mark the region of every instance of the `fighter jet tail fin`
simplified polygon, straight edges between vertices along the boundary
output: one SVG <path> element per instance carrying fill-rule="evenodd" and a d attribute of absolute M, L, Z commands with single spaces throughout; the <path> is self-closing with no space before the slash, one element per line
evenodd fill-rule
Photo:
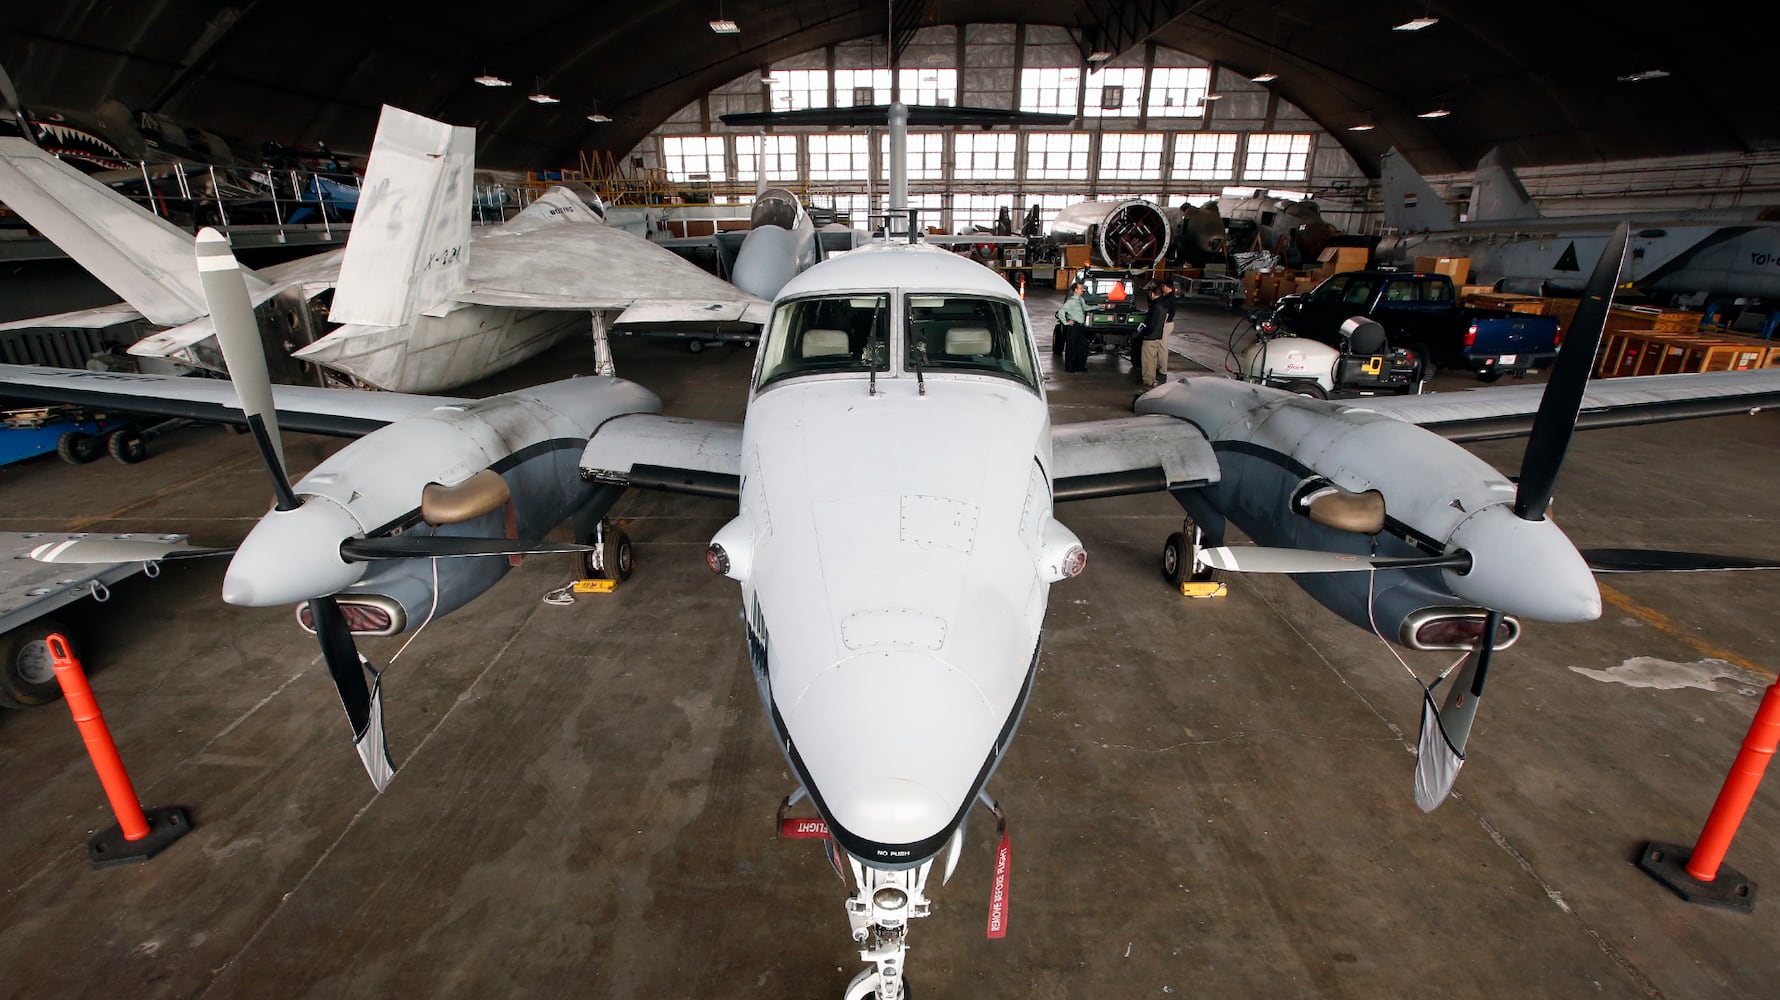
<path fill-rule="evenodd" d="M 22 138 L 0 137 L 0 200 L 155 325 L 180 325 L 208 313 L 195 272 L 190 266 L 194 237 Z M 264 287 L 257 277 L 248 276 L 250 287 Z"/>
<path fill-rule="evenodd" d="M 1403 232 L 1422 232 L 1450 230 L 1456 226 L 1453 213 L 1440 196 L 1408 163 L 1401 153 L 1392 147 L 1381 159 L 1381 178 L 1384 200 L 1383 211 L 1385 224 Z"/>
<path fill-rule="evenodd" d="M 451 126 L 385 105 L 368 162 L 359 205 L 345 251 L 329 318 L 338 323 L 385 327 L 405 326 L 424 310 L 444 302 L 467 283 L 474 158 L 474 129 Z"/>
<path fill-rule="evenodd" d="M 1487 222 L 1539 218 L 1541 213 L 1499 147 L 1494 147 L 1478 162 L 1468 209 L 1468 220 L 1474 222 Z"/>

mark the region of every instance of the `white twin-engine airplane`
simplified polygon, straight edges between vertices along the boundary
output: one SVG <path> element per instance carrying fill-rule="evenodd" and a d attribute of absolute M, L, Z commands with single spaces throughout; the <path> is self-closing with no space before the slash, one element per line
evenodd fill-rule
<path fill-rule="evenodd" d="M 750 659 L 767 717 L 799 783 L 785 807 L 809 797 L 831 852 L 851 877 L 845 913 L 865 967 L 844 990 L 847 1000 L 903 998 L 908 922 L 929 912 L 935 865 L 943 883 L 958 862 L 972 805 L 982 803 L 1004 822 L 986 787 L 1008 748 L 1035 679 L 1049 589 L 1084 570 L 1084 549 L 1054 513 L 1060 501 L 1167 490 L 1197 522 L 1165 545 L 1165 567 L 1176 577 L 1206 567 L 1286 571 L 1339 616 L 1411 647 L 1473 650 L 1441 707 L 1427 696 L 1417 798 L 1431 809 L 1455 778 L 1492 651 L 1514 640 L 1520 619 L 1579 622 L 1601 613 L 1591 571 L 1771 567 L 1773 563 L 1688 553 L 1580 553 L 1543 514 L 1577 414 L 1585 426 L 1747 412 L 1780 399 L 1780 371 L 1586 381 L 1614 276 L 1605 266 L 1578 316 L 1550 384 L 1340 404 L 1212 376 L 1191 376 L 1141 396 L 1132 417 L 1052 427 L 1031 322 L 1010 285 L 975 262 L 917 242 L 880 242 L 814 266 L 783 286 L 760 344 L 741 424 L 668 417 L 650 392 L 616 377 L 582 377 L 474 401 L 267 385 L 259 373 L 249 300 L 221 235 L 198 237 L 199 271 L 243 401 L 225 383 L 0 366 L 1 393 L 247 423 L 262 446 L 280 500 L 232 554 L 223 598 L 247 606 L 298 604 L 319 637 L 367 767 L 380 788 L 391 776 L 377 676 L 354 648 L 353 631 L 393 634 L 464 606 L 507 572 L 507 553 L 537 550 L 555 524 L 572 517 L 596 567 L 628 576 L 628 542 L 601 521 L 624 488 L 653 488 L 736 498 L 738 511 L 705 551 L 710 568 L 739 582 Z M 277 426 L 362 436 L 291 484 L 278 457 Z M 1522 434 L 1532 420 L 1532 440 L 1518 487 L 1448 439 Z M 96 540 L 57 545 L 46 559 L 119 561 L 206 554 L 183 546 Z M 861 735 L 867 705 L 902 704 L 894 750 Z M 1269 548 L 1223 548 L 1229 522 Z"/>
<path fill-rule="evenodd" d="M 489 376 L 593 327 L 716 332 L 760 327 L 778 287 L 821 255 L 815 233 L 794 197 L 780 192 L 774 231 L 744 244 L 736 263 L 737 288 L 640 237 L 605 224 L 605 206 L 591 189 L 578 185 L 557 186 L 505 223 L 472 234 L 473 132 L 385 106 L 372 147 L 357 213 L 345 248 L 246 273 L 252 305 L 261 311 L 269 344 L 280 344 L 298 330 L 316 338 L 293 355 L 350 376 L 365 385 L 400 392 L 437 392 Z M 193 237 L 21 138 L 0 138 L 0 198 L 123 299 L 126 303 L 2 324 L 0 330 L 45 327 L 104 327 L 140 319 L 167 328 L 132 345 L 130 353 L 221 371 L 212 320 L 195 276 L 182 264 L 193 254 Z"/>

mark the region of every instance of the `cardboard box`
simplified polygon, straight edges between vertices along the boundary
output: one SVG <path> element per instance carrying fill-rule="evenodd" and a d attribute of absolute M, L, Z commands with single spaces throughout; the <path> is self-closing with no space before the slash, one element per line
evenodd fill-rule
<path fill-rule="evenodd" d="M 1319 265 L 1316 273 L 1323 277 L 1349 271 L 1364 270 L 1369 264 L 1369 251 L 1363 247 L 1327 247 L 1318 255 Z"/>
<path fill-rule="evenodd" d="M 1416 257 L 1415 262 L 1415 270 L 1419 272 L 1437 273 L 1450 277 L 1455 285 L 1464 285 L 1469 279 L 1471 267 L 1470 257 Z"/>

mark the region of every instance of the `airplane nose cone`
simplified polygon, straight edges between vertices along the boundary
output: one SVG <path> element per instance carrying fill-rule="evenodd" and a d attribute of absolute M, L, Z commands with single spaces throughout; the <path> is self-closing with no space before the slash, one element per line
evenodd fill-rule
<path fill-rule="evenodd" d="M 1464 576 L 1447 570 L 1444 580 L 1455 594 L 1475 604 L 1531 620 L 1563 623 L 1590 621 L 1600 617 L 1602 604 L 1598 586 L 1584 559 L 1565 535 L 1551 520 L 1527 521 L 1515 516 L 1505 504 L 1482 508 L 1459 525 L 1448 541 L 1473 554 L 1474 567 Z"/>
<path fill-rule="evenodd" d="M 826 806 L 831 820 L 853 837 L 888 848 L 909 850 L 893 856 L 914 864 L 942 847 L 953 819 L 969 804 L 976 778 L 995 743 L 1004 720 L 993 717 L 979 688 L 962 672 L 931 656 L 905 651 L 866 652 L 841 661 L 814 677 L 785 715 L 786 728 L 808 773 L 813 791 Z M 898 698 L 885 699 L 887 689 L 899 692 Z"/>
<path fill-rule="evenodd" d="M 732 278 L 733 284 L 749 293 L 769 300 L 775 297 L 783 286 L 797 273 L 798 253 L 798 240 L 792 232 L 774 224 L 750 230 L 738 251 Z"/>
<path fill-rule="evenodd" d="M 257 607 L 285 605 L 336 592 L 358 580 L 366 570 L 364 563 L 347 563 L 339 557 L 339 543 L 363 530 L 352 515 L 330 499 L 311 496 L 298 508 L 286 511 L 273 510 L 264 516 L 246 538 L 230 562 L 223 584 L 223 599 L 231 605 Z"/>

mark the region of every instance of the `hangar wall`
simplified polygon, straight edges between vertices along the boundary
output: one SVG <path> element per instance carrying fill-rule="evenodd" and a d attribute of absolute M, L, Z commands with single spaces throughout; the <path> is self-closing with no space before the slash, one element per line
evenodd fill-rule
<path fill-rule="evenodd" d="M 659 172 L 720 204 L 749 201 L 764 161 L 768 184 L 785 185 L 862 220 L 871 194 L 881 212 L 886 178 L 883 129 L 731 129 L 718 120 L 724 113 L 888 102 L 893 93 L 906 102 L 1076 112 L 1081 128 L 1070 130 L 916 130 L 911 134 L 911 202 L 925 213 L 924 223 L 950 231 L 992 223 L 1004 205 L 1017 217 L 1036 202 L 1047 220 L 1068 203 L 1099 197 L 1141 196 L 1173 204 L 1265 190 L 1316 197 L 1329 220 L 1347 230 L 1365 227 L 1368 180 L 1341 145 L 1302 111 L 1245 76 L 1173 49 L 1144 45 L 1094 71 L 1080 67 L 1080 51 L 1065 29 L 1045 26 L 995 24 L 929 27 L 919 31 L 892 72 L 882 39 L 863 39 L 776 59 L 762 71 L 743 75 L 684 107 L 629 152 L 626 167 Z"/>

